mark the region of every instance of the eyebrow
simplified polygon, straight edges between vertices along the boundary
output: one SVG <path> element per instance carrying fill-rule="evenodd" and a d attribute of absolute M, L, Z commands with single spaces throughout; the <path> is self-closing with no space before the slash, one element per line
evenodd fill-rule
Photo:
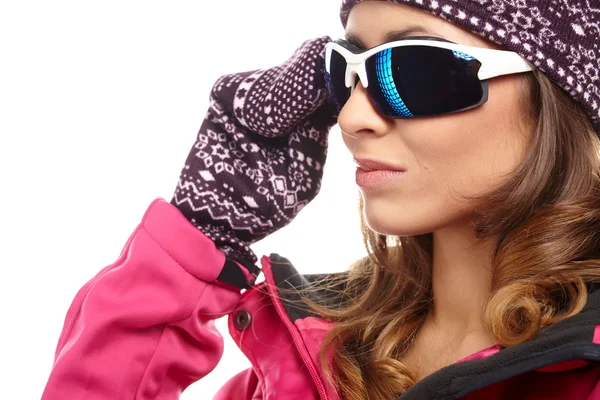
<path fill-rule="evenodd" d="M 397 30 L 388 32 L 384 37 L 384 42 L 388 42 L 401 39 L 416 33 L 425 33 L 431 35 L 440 36 L 432 32 L 421 26 L 416 25 L 414 26 L 410 26 L 401 30 Z M 367 48 L 359 38 L 358 35 L 354 34 L 351 32 L 347 32 L 345 36 L 345 40 L 357 47 L 361 49 L 365 49 Z"/>

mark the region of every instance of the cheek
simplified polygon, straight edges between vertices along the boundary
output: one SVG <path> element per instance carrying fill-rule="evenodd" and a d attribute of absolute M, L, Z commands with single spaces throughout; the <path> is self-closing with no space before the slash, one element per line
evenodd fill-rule
<path fill-rule="evenodd" d="M 509 179 L 511 174 L 521 163 L 525 155 L 532 126 L 523 122 L 531 119 L 523 109 L 519 100 L 522 93 L 517 84 L 521 81 L 515 79 L 498 79 L 490 84 L 489 101 L 470 115 L 465 114 L 463 122 L 465 127 L 464 132 L 457 132 L 456 137 L 461 138 L 465 156 L 465 160 L 454 160 L 462 166 L 462 176 L 473 186 L 461 188 L 463 192 L 478 194 L 488 192 L 500 186 Z"/>
<path fill-rule="evenodd" d="M 473 206 L 460 197 L 484 194 L 503 184 L 522 160 L 526 149 L 526 137 L 516 122 L 520 117 L 520 108 L 513 103 L 504 99 L 515 99 L 514 85 L 496 85 L 490 88 L 490 100 L 484 106 L 462 113 L 449 116 L 424 119 L 414 124 L 410 132 L 403 133 L 402 139 L 411 155 L 410 169 L 404 182 L 395 189 L 384 192 L 363 192 L 366 222 L 377 232 L 393 235 L 415 235 L 431 232 L 468 217 L 472 212 Z"/>

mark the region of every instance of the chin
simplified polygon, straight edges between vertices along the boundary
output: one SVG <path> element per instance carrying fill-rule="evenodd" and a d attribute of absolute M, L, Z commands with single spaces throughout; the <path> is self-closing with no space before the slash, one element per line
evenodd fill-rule
<path fill-rule="evenodd" d="M 413 234 L 402 220 L 402 212 L 393 213 L 391 216 L 389 212 L 384 212 L 381 208 L 377 209 L 374 209 L 365 205 L 364 214 L 365 222 L 369 228 L 377 233 L 390 236 L 409 235 Z"/>
<path fill-rule="evenodd" d="M 365 222 L 370 229 L 380 234 L 390 236 L 411 236 L 420 235 L 432 232 L 432 228 L 435 229 L 429 222 L 429 213 L 423 214 L 423 208 L 419 207 L 420 212 L 413 209 L 397 203 L 391 205 L 386 202 L 370 201 L 364 198 L 364 207 L 363 211 Z"/>

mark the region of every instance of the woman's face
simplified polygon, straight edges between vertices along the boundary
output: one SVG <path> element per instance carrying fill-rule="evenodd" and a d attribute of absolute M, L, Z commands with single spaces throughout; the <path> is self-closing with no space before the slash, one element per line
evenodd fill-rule
<path fill-rule="evenodd" d="M 369 159 L 405 168 L 405 172 L 398 178 L 373 187 L 361 188 L 364 201 L 364 210 L 367 224 L 377 232 L 389 235 L 415 235 L 433 232 L 449 225 L 468 221 L 473 206 L 456 196 L 480 194 L 487 192 L 503 183 L 523 158 L 532 128 L 532 119 L 526 106 L 527 86 L 524 74 L 496 77 L 489 81 L 489 99 L 483 106 L 451 115 L 404 120 L 390 118 L 379 113 L 370 100 L 364 87 L 359 83 L 341 112 L 338 120 L 345 144 L 355 158 Z M 346 34 L 359 39 L 367 49 L 385 43 L 385 36 L 390 32 L 417 26 L 423 28 L 426 32 L 415 31 L 408 36 L 435 36 L 461 44 L 492 48 L 500 47 L 436 16 L 409 6 L 381 1 L 365 1 L 354 6 L 349 15 Z"/>

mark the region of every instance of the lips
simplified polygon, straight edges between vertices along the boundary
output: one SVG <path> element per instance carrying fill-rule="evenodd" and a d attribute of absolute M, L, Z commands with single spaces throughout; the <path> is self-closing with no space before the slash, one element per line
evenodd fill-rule
<path fill-rule="evenodd" d="M 403 177 L 405 172 L 405 168 L 384 161 L 364 158 L 355 158 L 355 161 L 358 167 L 356 171 L 356 184 L 364 190 L 378 190 L 378 188 L 384 188 Z"/>
<path fill-rule="evenodd" d="M 398 172 L 407 170 L 405 168 L 383 161 L 373 159 L 361 158 L 354 158 L 355 161 L 358 167 L 366 172 L 379 171 L 394 171 Z"/>

